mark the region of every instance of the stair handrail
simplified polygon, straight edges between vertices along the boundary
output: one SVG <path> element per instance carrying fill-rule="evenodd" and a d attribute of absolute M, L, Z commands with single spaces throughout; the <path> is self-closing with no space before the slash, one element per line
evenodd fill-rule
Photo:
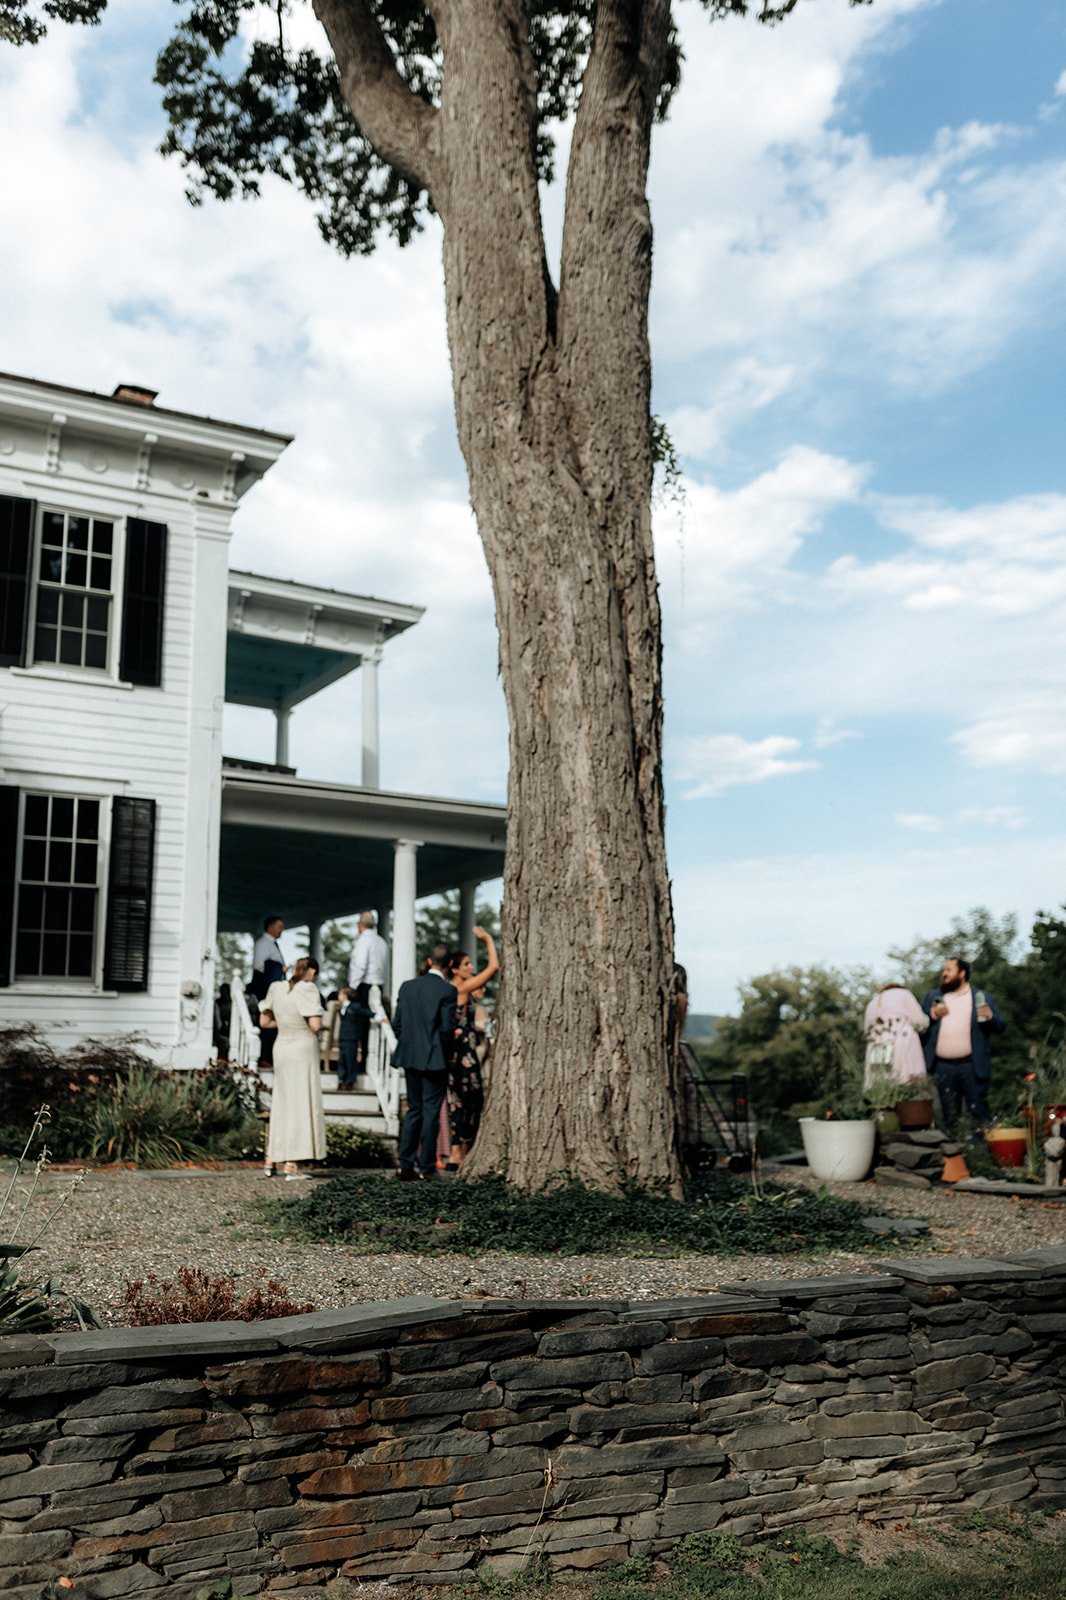
<path fill-rule="evenodd" d="M 397 1137 L 399 1130 L 399 1110 L 402 1076 L 401 1071 L 392 1065 L 392 1057 L 397 1045 L 397 1040 L 384 1007 L 380 985 L 371 985 L 367 1001 L 371 1012 L 371 1027 L 367 1047 L 365 1070 L 377 1097 L 388 1136 Z"/>
<path fill-rule="evenodd" d="M 252 1018 L 245 994 L 243 974 L 235 971 L 230 981 L 229 1060 L 231 1064 L 250 1069 L 258 1064 L 260 1049 L 259 1033 Z"/>

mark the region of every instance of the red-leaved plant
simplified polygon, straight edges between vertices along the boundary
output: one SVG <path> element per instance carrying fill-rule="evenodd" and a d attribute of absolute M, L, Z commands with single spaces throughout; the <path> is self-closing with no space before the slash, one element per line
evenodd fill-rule
<path fill-rule="evenodd" d="M 238 1298 L 234 1277 L 226 1275 L 211 1279 L 202 1269 L 178 1268 L 177 1281 L 161 1280 L 151 1272 L 142 1280 L 127 1281 L 123 1301 L 124 1319 L 128 1325 L 141 1326 L 164 1324 L 234 1321 L 248 1322 L 312 1312 L 315 1308 L 312 1303 L 295 1303 L 283 1284 L 266 1276 L 265 1268 L 259 1271 L 260 1283 Z"/>

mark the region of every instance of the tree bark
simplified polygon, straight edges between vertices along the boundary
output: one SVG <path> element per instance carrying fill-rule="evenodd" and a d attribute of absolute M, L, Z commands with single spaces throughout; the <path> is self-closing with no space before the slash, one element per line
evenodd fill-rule
<path fill-rule="evenodd" d="M 651 123 L 661 80 L 669 10 L 661 0 L 601 0 L 572 143 L 560 289 L 556 295 L 545 258 L 535 160 L 536 85 L 522 0 L 442 0 L 433 7 L 445 61 L 441 106 L 421 148 L 432 148 L 432 197 L 443 220 L 445 285 L 457 424 L 496 599 L 501 673 L 510 721 L 510 781 L 503 919 L 503 978 L 491 1092 L 468 1172 L 505 1167 L 512 1182 L 531 1189 L 562 1169 L 601 1189 L 628 1182 L 680 1184 L 668 1045 L 673 976 L 673 936 L 661 783 L 661 633 L 651 534 L 650 358 L 647 337 L 652 232 L 645 192 Z M 366 107 L 352 107 L 369 132 Z"/>

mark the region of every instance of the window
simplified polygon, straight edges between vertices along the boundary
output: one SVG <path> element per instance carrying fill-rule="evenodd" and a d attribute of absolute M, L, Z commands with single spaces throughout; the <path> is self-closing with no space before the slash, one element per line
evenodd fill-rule
<path fill-rule="evenodd" d="M 100 800 L 29 792 L 24 795 L 22 839 L 18 878 L 15 941 L 15 977 L 93 978 L 100 860 Z"/>
<path fill-rule="evenodd" d="M 34 662 L 107 670 L 112 604 L 112 582 L 115 528 L 113 522 L 89 516 L 46 510 L 42 512 L 34 640 Z"/>

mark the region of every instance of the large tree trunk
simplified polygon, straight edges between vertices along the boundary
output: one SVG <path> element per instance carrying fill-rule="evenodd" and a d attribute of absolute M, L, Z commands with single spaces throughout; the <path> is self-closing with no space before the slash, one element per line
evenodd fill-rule
<path fill-rule="evenodd" d="M 651 122 L 661 78 L 669 10 L 663 0 L 601 0 L 572 143 L 560 288 L 557 296 L 545 260 L 535 160 L 535 79 L 522 0 L 430 0 L 446 62 L 439 113 L 396 132 L 394 83 L 387 102 L 344 82 L 363 127 L 426 180 L 443 221 L 445 283 L 458 431 L 496 598 L 501 672 L 510 720 L 510 784 L 503 922 L 503 978 L 491 1092 L 468 1170 L 476 1174 L 505 1165 L 512 1181 L 528 1189 L 563 1169 L 598 1187 L 661 1181 L 679 1189 L 669 1045 L 673 936 L 661 786 L 661 639 L 651 535 L 650 357 L 646 338 L 652 237 L 645 191 Z M 329 29 L 328 12 L 360 13 L 354 0 L 315 0 Z M 345 42 L 339 24 L 330 29 L 343 67 Z"/>

